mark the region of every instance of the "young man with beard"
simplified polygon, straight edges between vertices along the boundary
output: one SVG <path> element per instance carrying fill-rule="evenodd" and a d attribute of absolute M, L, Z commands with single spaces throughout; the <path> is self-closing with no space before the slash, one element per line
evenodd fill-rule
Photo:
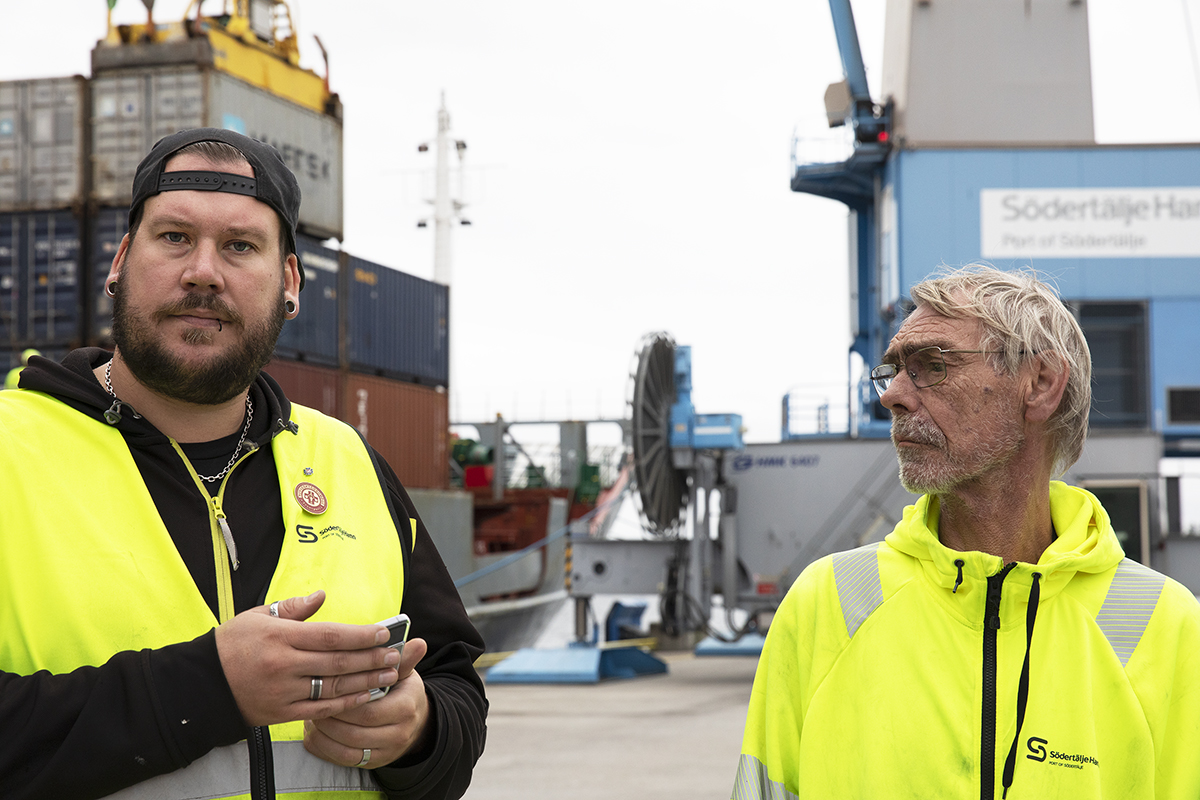
<path fill-rule="evenodd" d="M 21 376 L 20 391 L 0 393 L 0 486 L 4 487 L 0 576 L 0 796 L 6 798 L 210 798 L 328 797 L 455 798 L 463 795 L 483 746 L 487 703 L 473 663 L 483 646 L 434 547 L 397 477 L 352 428 L 290 402 L 263 369 L 286 318 L 298 315 L 303 277 L 294 242 L 301 193 L 275 149 L 229 131 L 202 128 L 166 137 L 143 159 L 135 177 L 129 227 L 105 283 L 114 301 L 114 354 L 96 348 L 74 351 L 60 364 L 36 357 Z M 412 637 L 399 658 L 378 622 L 402 612 L 412 619 Z M 391 689 L 375 700 L 370 689 Z"/>
<path fill-rule="evenodd" d="M 893 416 L 892 431 L 904 487 L 922 496 L 884 541 L 812 563 L 793 584 L 772 622 L 754 684 L 733 798 L 748 798 L 1191 798 L 1200 795 L 1200 605 L 1185 587 L 1125 557 L 1105 511 L 1091 493 L 1053 480 L 1078 459 L 1086 436 L 1090 397 L 1090 355 L 1080 327 L 1054 292 L 1032 276 L 978 266 L 923 282 L 911 290 L 915 306 L 871 376 Z"/>

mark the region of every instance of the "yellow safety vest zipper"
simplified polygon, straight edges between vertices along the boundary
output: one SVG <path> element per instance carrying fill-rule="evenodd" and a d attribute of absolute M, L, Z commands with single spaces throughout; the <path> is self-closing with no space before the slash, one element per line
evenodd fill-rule
<path fill-rule="evenodd" d="M 178 443 L 174 439 L 170 439 L 171 446 L 175 449 L 208 506 L 217 584 L 218 606 L 218 622 L 224 622 L 235 615 L 232 587 L 231 567 L 235 572 L 239 565 L 236 543 L 222 505 L 226 486 L 232 474 L 245 459 L 258 450 L 257 445 L 248 442 L 246 452 L 235 461 L 221 481 L 216 495 L 210 495 L 209 491 Z"/>

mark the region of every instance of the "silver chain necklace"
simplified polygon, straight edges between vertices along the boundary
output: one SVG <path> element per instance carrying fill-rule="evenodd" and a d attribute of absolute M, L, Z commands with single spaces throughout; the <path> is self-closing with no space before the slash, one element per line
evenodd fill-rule
<path fill-rule="evenodd" d="M 236 447 L 229 461 L 221 472 L 214 476 L 196 475 L 202 480 L 209 483 L 219 482 L 231 469 L 241 451 L 249 430 L 253 416 L 253 404 L 249 391 L 246 400 L 246 420 Z M 105 366 L 105 389 L 117 401 L 112 408 L 105 412 L 105 418 L 109 423 L 114 425 L 120 420 L 119 405 L 127 405 L 117 397 L 111 385 L 111 373 L 112 359 Z M 141 418 L 130 406 L 129 408 L 136 418 Z"/>

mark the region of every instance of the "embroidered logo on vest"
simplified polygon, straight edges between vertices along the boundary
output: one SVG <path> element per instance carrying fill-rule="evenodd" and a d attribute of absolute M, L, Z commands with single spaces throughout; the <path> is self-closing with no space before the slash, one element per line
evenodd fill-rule
<path fill-rule="evenodd" d="M 306 511 L 312 514 L 317 515 L 324 513 L 328 507 L 326 496 L 316 485 L 308 482 L 301 482 L 295 487 L 294 496 L 299 505 Z"/>

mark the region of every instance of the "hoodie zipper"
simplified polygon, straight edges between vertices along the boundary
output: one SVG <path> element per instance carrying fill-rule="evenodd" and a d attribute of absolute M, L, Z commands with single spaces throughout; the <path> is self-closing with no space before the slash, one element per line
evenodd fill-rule
<path fill-rule="evenodd" d="M 276 797 L 273 776 L 273 761 L 269 728 L 265 726 L 253 727 L 248 743 L 250 766 L 252 780 L 251 789 L 251 800 L 272 800 Z"/>
<path fill-rule="evenodd" d="M 981 748 L 981 800 L 994 800 L 995 766 L 996 710 L 997 634 L 1000 627 L 1000 609 L 1003 580 L 1017 564 L 1013 562 L 1004 566 L 998 573 L 987 578 L 983 639 L 982 681 Z"/>

